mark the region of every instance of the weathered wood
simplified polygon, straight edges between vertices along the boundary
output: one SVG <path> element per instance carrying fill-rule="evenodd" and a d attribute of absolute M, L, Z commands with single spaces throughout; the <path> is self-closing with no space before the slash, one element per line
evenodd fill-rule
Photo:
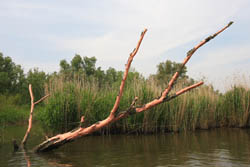
<path fill-rule="evenodd" d="M 163 102 L 172 88 L 179 75 L 180 72 L 191 57 L 195 52 L 196 51 L 202 46 L 208 42 L 226 29 L 231 25 L 234 23 L 232 22 L 229 23 L 229 24 L 217 32 L 213 35 L 208 37 L 202 41 L 192 49 L 191 50 L 187 52 L 187 56 L 184 60 L 180 69 L 174 75 L 171 79 L 169 83 L 167 88 L 163 91 L 161 97 L 158 99 L 152 100 L 154 101 L 149 102 L 142 107 L 136 109 L 136 112 L 141 112 L 149 109 Z"/>
<path fill-rule="evenodd" d="M 34 98 L 32 90 L 32 86 L 33 85 L 29 84 L 29 91 L 31 99 L 31 103 L 30 112 L 29 119 L 28 123 L 29 122 L 27 130 L 21 143 L 21 147 L 24 148 L 29 136 L 29 134 L 31 130 L 32 126 L 32 122 L 33 114 L 34 106 L 47 98 L 50 95 L 47 95 L 43 97 L 39 100 L 35 102 L 34 103 Z"/>
<path fill-rule="evenodd" d="M 200 82 L 191 86 L 185 88 L 178 91 L 173 95 L 169 97 L 168 94 L 171 90 L 174 84 L 178 77 L 180 72 L 185 65 L 197 49 L 198 49 L 206 43 L 215 37 L 220 33 L 230 26 L 233 23 L 231 22 L 218 32 L 202 41 L 196 46 L 187 53 L 187 57 L 185 58 L 179 71 L 176 72 L 170 81 L 167 88 L 163 91 L 160 97 L 153 100 L 149 102 L 141 107 L 135 107 L 135 101 L 137 100 L 137 96 L 127 111 L 116 113 L 119 106 L 120 100 L 122 96 L 125 83 L 131 63 L 139 48 L 147 29 L 142 32 L 140 39 L 136 47 L 130 55 L 128 59 L 122 81 L 121 82 L 119 93 L 116 98 L 116 100 L 112 109 L 109 116 L 105 119 L 85 128 L 80 126 L 72 131 L 57 135 L 48 139 L 39 145 L 35 148 L 35 152 L 44 152 L 52 150 L 61 146 L 76 139 L 94 132 L 110 124 L 128 116 L 132 114 L 139 113 L 143 111 L 147 110 L 157 105 L 170 100 L 182 94 L 203 84 L 203 82 Z M 84 117 L 81 119 L 84 120 Z"/>
<path fill-rule="evenodd" d="M 140 40 L 139 40 L 137 45 L 132 52 L 129 57 L 126 65 L 125 70 L 122 81 L 120 87 L 119 93 L 117 97 L 114 105 L 112 111 L 111 109 L 110 116 L 113 117 L 114 117 L 116 111 L 117 111 L 120 101 L 121 97 L 122 97 L 123 91 L 125 84 L 125 82 L 127 78 L 131 63 L 132 63 L 134 57 L 138 51 L 145 34 L 147 31 L 147 29 L 146 29 L 141 33 L 141 37 Z"/>
<path fill-rule="evenodd" d="M 105 119 L 94 124 L 86 128 L 82 128 L 81 125 L 79 128 L 69 132 L 62 134 L 57 135 L 51 138 L 50 138 L 39 145 L 35 148 L 35 152 L 42 152 L 51 150 L 57 148 L 66 143 L 74 140 L 82 136 L 87 135 L 96 131 L 112 123 L 115 118 L 115 114 L 117 110 L 120 103 L 120 100 L 122 96 L 125 84 L 130 67 L 134 57 L 138 51 L 145 34 L 148 30 L 146 28 L 141 34 L 141 35 L 136 47 L 132 52 L 129 57 L 125 68 L 125 72 L 124 72 L 119 91 L 119 93 L 116 98 L 116 100 L 112 109 L 109 116 Z"/>

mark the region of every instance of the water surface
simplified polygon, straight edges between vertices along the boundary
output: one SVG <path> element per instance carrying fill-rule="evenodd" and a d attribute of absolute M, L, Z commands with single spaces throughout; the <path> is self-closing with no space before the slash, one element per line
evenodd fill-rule
<path fill-rule="evenodd" d="M 156 166 L 160 167 L 167 166 L 235 166 L 250 166 L 250 129 L 219 129 L 182 133 L 170 133 L 159 135 L 141 135 L 143 136 L 127 135 L 97 136 L 90 136 L 82 138 L 72 143 L 67 144 L 63 147 L 52 152 L 43 154 L 34 154 L 31 149 L 32 147 L 44 140 L 43 133 L 39 127 L 32 129 L 32 133 L 29 141 L 27 147 L 31 148 L 27 151 L 20 151 L 13 153 L 13 149 L 11 143 L 11 138 L 17 138 L 21 140 L 25 131 L 25 127 L 15 126 L 10 126 L 1 131 L 0 158 L 0 166 L 11 166 L 15 167 L 22 166 L 52 167 L 56 166 L 61 167 L 73 167 L 94 166 L 98 167 L 113 166 L 128 166 L 143 167 L 147 166 L 152 167 Z"/>

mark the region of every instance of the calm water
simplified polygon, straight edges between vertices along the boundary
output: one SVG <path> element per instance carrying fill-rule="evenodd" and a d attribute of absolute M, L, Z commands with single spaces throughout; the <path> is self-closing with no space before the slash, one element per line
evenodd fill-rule
<path fill-rule="evenodd" d="M 151 167 L 156 166 L 160 167 L 165 166 L 230 166 L 250 166 L 250 129 L 243 130 L 241 129 L 218 129 L 206 131 L 200 131 L 176 134 L 172 133 L 161 135 L 131 136 L 122 135 L 112 136 L 91 136 L 82 138 L 61 148 L 50 153 L 42 154 L 34 154 L 31 150 L 26 152 L 20 151 L 13 154 L 11 142 L 11 138 L 16 138 L 20 141 L 25 131 L 25 127 L 10 127 L 6 127 L 4 131 L 0 129 L 0 167 L 10 166 L 13 167 L 25 166 L 50 167 L 54 166 L 63 167 L 73 167 L 94 166 L 98 167 L 109 166 L 127 166 L 143 167 L 147 166 Z M 43 136 L 42 131 L 39 127 L 35 127 L 32 132 L 28 147 L 31 148 L 43 140 Z"/>

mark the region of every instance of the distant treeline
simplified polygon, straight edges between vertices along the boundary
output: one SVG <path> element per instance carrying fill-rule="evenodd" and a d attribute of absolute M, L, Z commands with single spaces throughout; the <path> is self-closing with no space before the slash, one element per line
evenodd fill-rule
<path fill-rule="evenodd" d="M 76 54 L 71 61 L 60 60 L 60 71 L 49 74 L 34 68 L 25 75 L 20 65 L 15 65 L 9 57 L 4 57 L 0 54 L 0 67 L 1 71 L 0 76 L 0 122 L 5 119 L 7 123 L 13 121 L 13 113 L 20 113 L 20 109 L 16 106 L 20 104 L 29 104 L 28 83 L 32 84 L 34 94 L 36 99 L 46 94 L 51 95 L 42 106 L 38 107 L 38 111 L 35 111 L 36 119 L 41 121 L 42 125 L 50 131 L 57 133 L 67 131 L 79 126 L 79 122 L 82 115 L 86 116 L 85 117 L 84 127 L 106 118 L 111 110 L 118 92 L 123 72 L 118 71 L 111 67 L 106 70 L 102 70 L 101 67 L 96 67 L 96 57 L 82 57 Z M 248 127 L 250 124 L 249 120 L 250 106 L 250 92 L 249 87 L 235 86 L 230 90 L 223 94 L 216 91 L 209 85 L 205 85 L 191 91 L 167 103 L 162 104 L 145 112 L 131 116 L 107 127 L 98 132 L 102 134 L 119 133 L 156 133 L 170 131 L 181 131 L 219 127 Z M 168 60 L 157 65 L 157 73 L 146 78 L 134 70 L 130 70 L 123 95 L 118 112 L 125 110 L 129 107 L 135 96 L 139 98 L 137 105 L 142 105 L 160 96 L 162 90 L 167 87 L 168 82 L 173 74 L 179 70 L 180 64 Z M 182 88 L 195 82 L 193 79 L 187 76 L 187 70 L 185 67 L 170 94 Z M 28 107 L 21 109 L 21 114 L 26 110 L 28 115 Z M 25 114 L 20 116 L 23 118 Z"/>
<path fill-rule="evenodd" d="M 60 72 L 54 72 L 50 74 L 36 68 L 31 69 L 25 74 L 23 69 L 21 65 L 15 64 L 10 57 L 4 57 L 0 51 L 0 95 L 15 96 L 15 100 L 16 104 L 26 104 L 30 102 L 30 99 L 28 89 L 28 84 L 32 84 L 34 95 L 36 99 L 37 99 L 43 96 L 45 90 L 44 86 L 52 80 L 60 76 L 63 76 L 65 81 L 72 81 L 78 78 L 75 77 L 82 77 L 86 80 L 90 81 L 91 80 L 95 81 L 100 87 L 103 85 L 109 84 L 109 85 L 121 80 L 123 73 L 122 71 L 118 71 L 111 67 L 105 71 L 100 68 L 102 67 L 96 67 L 96 63 L 97 59 L 94 57 L 82 57 L 77 54 L 73 57 L 70 63 L 65 60 L 60 61 Z M 158 71 L 156 75 L 149 76 L 155 78 L 161 82 L 166 82 L 177 69 L 179 69 L 180 64 L 168 60 L 168 61 L 158 64 Z M 187 71 L 185 67 L 181 74 L 181 78 L 189 79 L 186 74 Z M 134 70 L 131 73 L 145 80 L 143 76 Z"/>
<path fill-rule="evenodd" d="M 33 93 L 36 99 L 38 99 L 45 95 L 45 91 L 51 89 L 50 85 L 58 80 L 59 77 L 64 84 L 69 82 L 74 83 L 77 81 L 86 82 L 94 87 L 97 85 L 98 89 L 102 92 L 102 89 L 106 89 L 106 87 L 113 87 L 114 85 L 118 86 L 121 81 L 123 73 L 122 71 L 118 71 L 111 67 L 103 71 L 101 67 L 96 67 L 96 63 L 97 59 L 94 57 L 82 57 L 77 54 L 73 57 L 71 61 L 62 60 L 59 62 L 60 70 L 49 74 L 37 68 L 30 69 L 26 74 L 21 66 L 12 61 L 11 57 L 5 57 L 0 51 L 0 123 L 14 123 L 22 121 L 26 121 L 28 113 L 30 101 L 30 97 L 28 89 L 28 85 L 32 84 Z M 160 85 L 162 81 L 163 82 L 167 82 L 170 78 L 173 73 L 179 68 L 180 64 L 169 61 L 158 64 L 158 70 L 157 74 L 149 76 L 149 78 L 157 80 Z M 134 70 L 131 70 L 129 77 L 132 81 L 135 77 L 143 81 L 147 80 L 140 74 Z M 187 71 L 185 67 L 182 73 L 181 71 L 181 78 L 189 82 L 193 82 L 193 80 L 188 78 L 186 74 Z M 38 109 L 44 108 L 39 106 L 35 108 Z M 116 87 L 114 91 L 118 91 L 118 87 Z"/>

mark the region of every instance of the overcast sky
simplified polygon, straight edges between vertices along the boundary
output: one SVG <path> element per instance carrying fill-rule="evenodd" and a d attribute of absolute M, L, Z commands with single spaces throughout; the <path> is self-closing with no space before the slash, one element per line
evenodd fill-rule
<path fill-rule="evenodd" d="M 34 1 L 28 0 L 0 0 L 0 51 L 6 56 L 10 56 L 16 64 L 21 64 L 26 71 L 32 68 L 37 67 L 41 70 L 48 72 L 59 71 L 59 60 L 66 59 L 69 63 L 76 53 L 81 55 L 90 57 L 95 56 L 97 59 L 97 66 L 101 66 L 105 70 L 110 66 L 122 71 L 129 54 L 136 45 L 141 32 L 146 27 L 148 30 L 140 49 L 134 60 L 132 66 L 139 72 L 146 76 L 156 72 L 156 66 L 167 59 L 178 62 L 182 62 L 186 55 L 186 52 L 206 37 L 214 33 L 223 27 L 231 21 L 235 22 L 232 26 L 220 35 L 211 41 L 195 53 L 187 65 L 189 75 L 195 79 L 199 79 L 205 77 L 207 83 L 212 83 L 216 89 L 222 90 L 226 87 L 230 87 L 232 81 L 238 74 L 245 75 L 245 79 L 248 80 L 250 76 L 250 0 L 244 0 L 125 0 L 38 0 Z"/>

